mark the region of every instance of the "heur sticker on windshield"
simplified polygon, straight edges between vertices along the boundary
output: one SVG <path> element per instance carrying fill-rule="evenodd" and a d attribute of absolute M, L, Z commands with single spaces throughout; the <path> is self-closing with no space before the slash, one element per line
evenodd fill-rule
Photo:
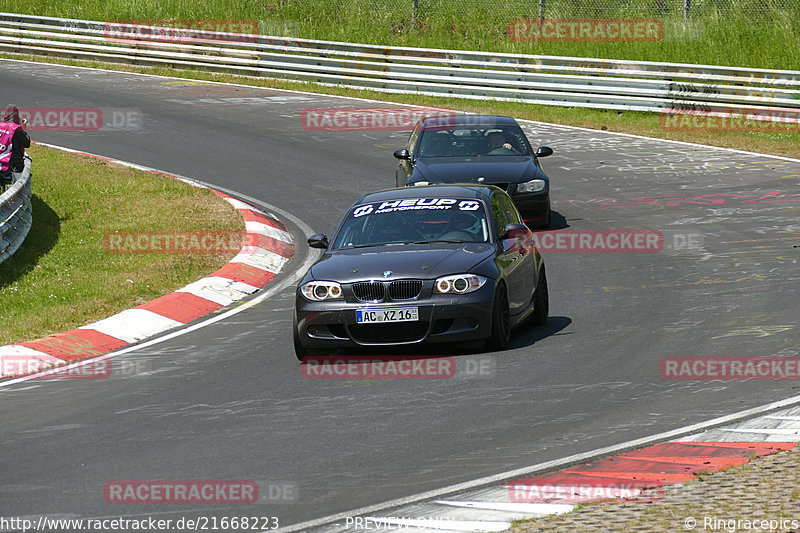
<path fill-rule="evenodd" d="M 461 200 L 449 198 L 410 198 L 412 199 L 393 200 L 359 206 L 353 210 L 352 215 L 355 218 L 371 214 L 380 214 L 400 211 L 419 210 L 449 210 L 455 207 L 459 210 L 468 211 L 477 211 L 480 207 L 480 202 L 473 200 Z"/>

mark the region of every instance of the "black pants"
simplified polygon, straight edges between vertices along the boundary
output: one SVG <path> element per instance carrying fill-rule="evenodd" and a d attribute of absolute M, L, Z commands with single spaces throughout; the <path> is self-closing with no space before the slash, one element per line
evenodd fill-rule
<path fill-rule="evenodd" d="M 14 180 L 11 169 L 9 169 L 0 171 L 0 184 L 4 187 L 12 184 Z"/>

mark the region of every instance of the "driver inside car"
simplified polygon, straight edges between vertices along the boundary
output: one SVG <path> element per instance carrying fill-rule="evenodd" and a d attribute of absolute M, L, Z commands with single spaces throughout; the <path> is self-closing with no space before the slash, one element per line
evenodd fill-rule
<path fill-rule="evenodd" d="M 486 155 L 518 155 L 520 154 L 506 139 L 505 135 L 499 131 L 492 131 L 487 136 L 489 143 L 489 150 Z"/>

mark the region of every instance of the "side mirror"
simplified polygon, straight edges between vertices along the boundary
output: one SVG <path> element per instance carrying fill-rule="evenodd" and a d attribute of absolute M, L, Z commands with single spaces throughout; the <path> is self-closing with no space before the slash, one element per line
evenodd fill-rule
<path fill-rule="evenodd" d="M 524 224 L 520 223 L 508 223 L 500 234 L 499 238 L 502 240 L 508 240 L 506 239 L 516 238 L 519 232 L 527 232 L 529 231 L 528 227 Z"/>
<path fill-rule="evenodd" d="M 553 150 L 549 147 L 545 146 L 541 146 L 537 148 L 535 153 L 535 157 L 544 157 L 554 154 Z"/>
<path fill-rule="evenodd" d="M 309 247 L 323 249 L 327 249 L 329 245 L 328 239 L 326 235 L 321 233 L 317 233 L 308 238 L 307 242 Z"/>
<path fill-rule="evenodd" d="M 401 160 L 409 160 L 411 159 L 409 151 L 407 149 L 403 148 L 403 149 L 396 150 L 393 154 L 394 157 Z"/>

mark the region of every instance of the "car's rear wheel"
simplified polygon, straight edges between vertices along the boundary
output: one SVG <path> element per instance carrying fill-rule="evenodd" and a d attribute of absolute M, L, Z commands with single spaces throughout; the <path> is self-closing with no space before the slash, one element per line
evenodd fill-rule
<path fill-rule="evenodd" d="M 511 324 L 508 298 L 506 288 L 504 283 L 500 282 L 497 287 L 495 293 L 492 308 L 492 319 L 491 334 L 487 342 L 487 346 L 492 349 L 500 350 L 506 348 L 510 342 L 511 330 Z"/>
<path fill-rule="evenodd" d="M 537 284 L 536 290 L 534 296 L 534 304 L 533 323 L 537 325 L 543 325 L 547 322 L 549 314 L 549 298 L 545 267 L 543 265 L 541 271 Z"/>

